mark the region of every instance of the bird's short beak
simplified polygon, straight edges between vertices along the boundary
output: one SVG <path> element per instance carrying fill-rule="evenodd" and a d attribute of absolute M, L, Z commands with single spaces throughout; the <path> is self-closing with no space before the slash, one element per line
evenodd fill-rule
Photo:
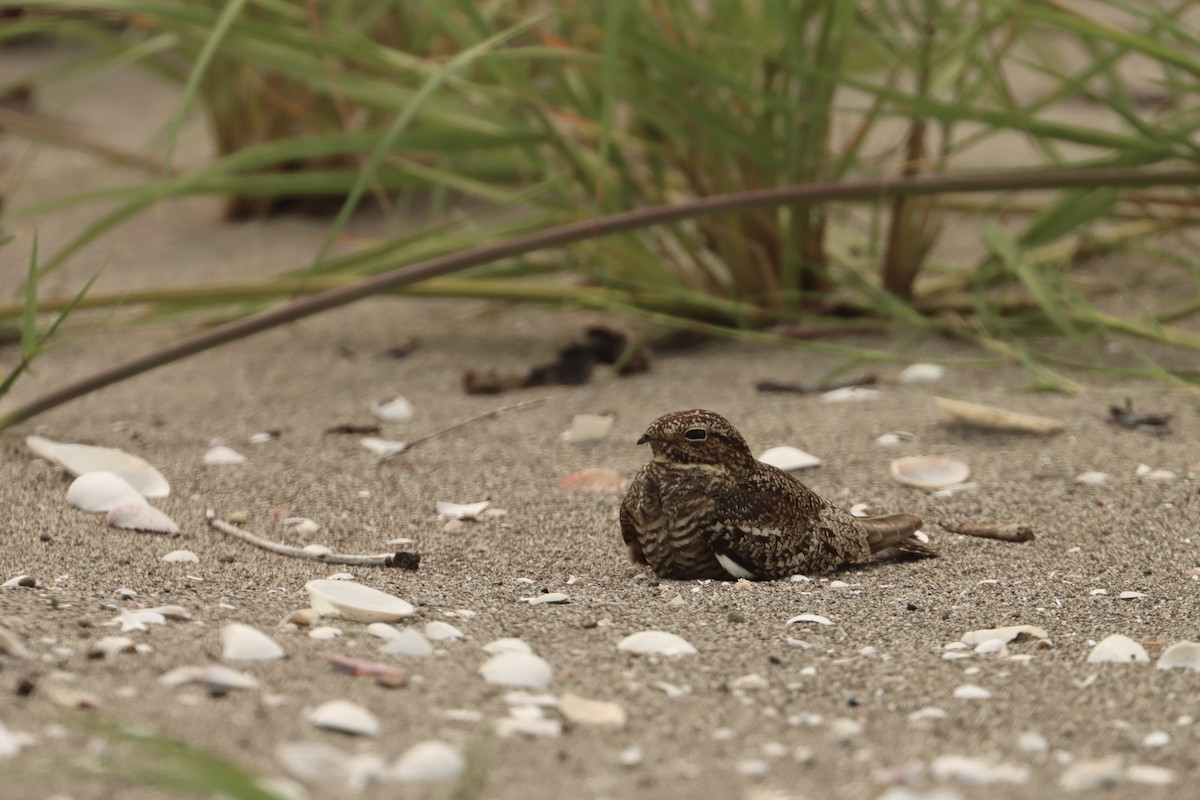
<path fill-rule="evenodd" d="M 649 442 L 650 438 L 648 434 L 644 434 L 637 440 L 636 444 L 639 445 L 645 444 Z"/>

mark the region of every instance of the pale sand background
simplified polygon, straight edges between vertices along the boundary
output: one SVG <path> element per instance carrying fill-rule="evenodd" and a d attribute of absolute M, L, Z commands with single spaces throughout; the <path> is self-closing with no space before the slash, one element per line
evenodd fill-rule
<path fill-rule="evenodd" d="M 96 694 L 104 714 L 207 747 L 263 775 L 282 772 L 271 753 L 283 741 L 317 740 L 394 757 L 426 737 L 478 746 L 486 756 L 486 798 L 741 797 L 772 790 L 803 797 L 875 798 L 886 790 L 875 773 L 953 753 L 1030 767 L 1028 784 L 973 786 L 922 779 L 920 791 L 943 786 L 971 798 L 1057 797 L 1065 760 L 1111 757 L 1175 770 L 1174 788 L 1119 787 L 1104 797 L 1185 796 L 1200 772 L 1200 725 L 1178 725 L 1181 714 L 1200 719 L 1200 675 L 1138 666 L 1088 665 L 1089 640 L 1118 632 L 1146 642 L 1170 642 L 1200 635 L 1200 585 L 1185 573 L 1199 564 L 1192 480 L 1150 483 L 1132 476 L 1139 462 L 1188 474 L 1200 425 L 1189 399 L 1142 386 L 1115 385 L 1074 397 L 1022 394 L 1028 380 L 1019 370 L 954 367 L 937 387 L 884 385 L 878 401 L 827 406 L 816 398 L 757 394 L 756 379 L 815 380 L 841 360 L 812 352 L 719 342 L 683 356 L 658 358 L 649 374 L 498 399 L 463 396 L 459 375 L 465 366 L 519 368 L 545 360 L 596 316 L 477 304 L 385 300 L 366 302 L 211 352 L 98 393 L 4 434 L 0 496 L 9 512 L 0 530 L 0 578 L 31 573 L 43 588 L 0 591 L 0 613 L 38 655 L 26 663 L 0 655 L 0 721 L 39 740 L 17 758 L 0 762 L 5 797 L 139 798 L 164 796 L 80 777 L 66 769 L 89 748 L 89 737 L 69 727 L 63 739 L 50 734 L 70 717 L 48 700 L 44 688 L 61 683 Z M 837 501 L 937 517 L 943 513 L 1034 524 L 1039 540 L 1023 546 L 962 539 L 928 525 L 942 559 L 884 564 L 837 575 L 851 587 L 831 588 L 827 582 L 756 584 L 635 581 L 616 528 L 617 497 L 561 493 L 554 482 L 571 470 L 603 464 L 631 474 L 648 455 L 632 444 L 648 422 L 665 411 L 698 406 L 726 413 L 756 449 L 795 444 L 826 459 L 805 481 Z M 251 528 L 284 540 L 271 510 L 312 518 L 323 527 L 312 539 L 346 551 L 381 551 L 390 537 L 412 536 L 424 559 L 418 573 L 349 568 L 360 580 L 413 601 L 418 625 L 464 607 L 479 615 L 455 622 L 468 636 L 425 660 L 401 660 L 421 682 L 395 691 L 333 673 L 327 654 L 372 655 L 376 644 L 352 623 L 340 640 L 320 641 L 274 628 L 288 612 L 307 605 L 303 583 L 339 569 L 281 558 L 223 539 L 203 525 L 205 508 L 248 512 Z M 168 202 L 103 239 L 46 284 L 57 295 L 102 265 L 106 287 L 236 279 L 302 265 L 320 241 L 320 223 L 296 219 L 229 227 L 218 222 L 215 200 Z M 119 446 L 144 455 L 172 480 L 172 496 L 158 503 L 184 527 L 176 539 L 118 531 L 65 505 L 67 477 L 30 457 L 21 440 L 35 431 L 54 438 Z M 478 675 L 483 644 L 503 635 L 522 637 L 556 668 L 552 690 L 619 702 L 630 714 L 625 730 L 570 729 L 559 739 L 498 739 L 491 728 L 508 706 Z M 248 668 L 264 688 L 220 699 L 156 683 L 167 668 L 219 660 L 219 626 L 234 620 L 271 632 L 290 658 Z M 392 438 L 411 438 L 517 398 L 551 396 L 541 408 L 501 417 L 420 447 L 383 469 L 352 437 L 323 435 L 331 424 L 370 421 L 368 403 L 399 392 L 418 409 L 413 422 L 384 430 Z M 72 116 L 90 132 L 135 147 L 154 129 L 143 108 L 170 109 L 171 91 L 125 72 L 71 99 Z M 39 363 L 8 402 L 20 400 L 187 331 L 160 326 L 112 331 L 102 325 Z M 1051 439 L 946 430 L 929 399 L 935 392 L 1068 419 L 1069 431 Z M 887 462 L 898 455 L 939 452 L 967 459 L 980 489 L 944 501 L 898 486 L 887 477 Z M 82 157 L 47 150 L 9 201 L 15 207 L 73 189 L 132 179 Z M 155 651 L 98 662 L 85 656 L 118 608 L 185 605 L 195 618 L 131 635 Z M 943 662 L 942 646 L 970 630 L 1019 623 L 1046 627 L 1055 647 L 1013 646 L 1030 664 L 989 656 Z M 349 698 L 370 707 L 384 723 L 378 740 L 356 740 L 311 728 L 303 710 L 332 698 Z M 621 637 L 644 628 L 670 629 L 696 645 L 699 655 L 658 662 L 616 652 Z M 1107 403 L 1128 395 L 1142 408 L 1176 412 L 1171 437 L 1114 429 L 1105 420 Z M 486 500 L 509 514 L 445 534 L 433 511 L 436 500 Z M 603 443 L 582 447 L 559 442 L 572 414 L 615 411 L 615 429 Z M 45 254 L 90 217 L 89 211 L 48 214 L 36 221 Z M 250 456 L 244 467 L 204 467 L 200 458 L 215 437 Z M 977 357 L 962 346 L 930 340 L 903 359 Z M 811 764 L 762 755 L 769 743 L 812 748 Z M 570 605 L 530 607 L 519 600 L 544 588 L 570 594 Z M 861 722 L 864 732 L 845 744 L 832 740 L 830 722 L 842 716 Z M 7 286 L 23 271 L 23 244 L 0 251 Z M 1049 754 L 1018 752 L 1017 736 L 1035 730 L 1050 742 Z M 446 791 L 369 787 L 363 797 L 442 796 Z M 728 682 L 754 672 L 769 680 L 768 690 L 731 693 Z M 184 160 L 204 158 L 203 130 L 192 126 L 185 137 Z M 766 758 L 770 773 L 759 781 L 738 776 L 736 763 Z M 954 700 L 953 688 L 971 682 L 992 691 L 989 701 Z M 383 351 L 416 335 L 422 344 L 410 358 L 395 362 Z M 882 449 L 872 439 L 893 429 L 912 431 L 915 441 Z M 199 554 L 198 565 L 162 564 L 161 555 L 182 546 Z M 927 705 L 943 708 L 947 718 L 913 726 L 905 716 Z M 1114 476 L 1102 487 L 1076 486 L 1072 476 L 1094 468 Z M 831 627 L 784 625 L 802 611 L 828 615 Z M 635 744 L 645 752 L 639 767 L 620 767 L 617 754 Z M 444 710 L 482 711 L 479 724 L 446 721 Z M 1143 737 L 1161 729 L 1172 737 L 1164 748 L 1145 748 Z M 251 446 L 250 434 L 281 428 L 279 441 Z M 654 685 L 661 680 L 692 689 L 673 700 Z M 788 723 L 802 713 L 825 718 L 813 728 Z M 28 699 L 14 692 L 26 676 L 39 686 Z M 113 596 L 123 586 L 140 593 L 129 602 Z"/>

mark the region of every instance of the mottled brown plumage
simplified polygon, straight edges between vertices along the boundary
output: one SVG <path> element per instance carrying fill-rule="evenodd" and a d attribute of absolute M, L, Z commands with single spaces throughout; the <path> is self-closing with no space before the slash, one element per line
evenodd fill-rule
<path fill-rule="evenodd" d="M 757 580 L 826 573 L 842 565 L 861 562 L 883 549 L 896 548 L 926 555 L 936 555 L 913 538 L 922 521 L 908 514 L 858 519 L 824 499 L 785 472 L 756 460 L 739 432 L 722 416 L 702 409 L 670 413 L 653 422 L 637 444 L 650 443 L 654 458 L 636 474 L 621 505 L 620 519 L 623 537 L 634 563 L 649 565 L 659 578 L 748 578 Z"/>

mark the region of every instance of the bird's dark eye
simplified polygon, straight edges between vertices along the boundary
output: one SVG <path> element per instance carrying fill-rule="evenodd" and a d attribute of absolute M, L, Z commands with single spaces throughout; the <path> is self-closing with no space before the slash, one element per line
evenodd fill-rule
<path fill-rule="evenodd" d="M 686 431 L 685 436 L 688 440 L 698 441 L 706 439 L 706 431 L 700 428 L 694 428 Z"/>

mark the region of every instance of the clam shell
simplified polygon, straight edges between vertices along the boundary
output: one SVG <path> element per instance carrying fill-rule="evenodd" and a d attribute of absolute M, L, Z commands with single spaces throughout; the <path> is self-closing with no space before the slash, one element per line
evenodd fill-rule
<path fill-rule="evenodd" d="M 411 604 L 397 597 L 352 581 L 337 581 L 325 579 L 316 579 L 305 584 L 305 588 L 309 593 L 313 607 L 324 615 L 337 615 L 349 620 L 361 622 L 393 621 L 413 614 L 416 610 Z"/>
<path fill-rule="evenodd" d="M 962 635 L 961 642 L 970 645 L 977 645 L 990 640 L 999 640 L 1004 643 L 1015 641 L 1023 637 L 1042 639 L 1048 638 L 1048 634 L 1043 628 L 1029 625 L 1015 625 L 989 629 L 970 631 Z"/>
<path fill-rule="evenodd" d="M 562 604 L 570 602 L 567 594 L 556 592 L 550 592 L 528 597 L 521 598 L 522 601 L 531 605 L 552 604 Z"/>
<path fill-rule="evenodd" d="M 400 756 L 388 773 L 392 780 L 403 783 L 439 783 L 456 781 L 466 767 L 464 756 L 457 750 L 445 742 L 434 740 L 426 740 L 411 747 Z"/>
<path fill-rule="evenodd" d="M 609 433 L 615 421 L 615 415 L 575 415 L 572 420 L 570 427 L 560 435 L 561 441 L 575 443 L 586 443 L 600 441 Z"/>
<path fill-rule="evenodd" d="M 628 486 L 628 479 L 618 471 L 610 468 L 590 468 L 571 473 L 561 478 L 557 484 L 560 489 L 572 491 L 591 491 L 617 493 L 622 491 Z"/>
<path fill-rule="evenodd" d="M 139 502 L 122 504 L 114 506 L 108 510 L 106 517 L 107 524 L 113 527 L 124 529 L 169 534 L 179 533 L 179 527 L 172 519 L 163 512 L 149 505 L 143 499 Z"/>
<path fill-rule="evenodd" d="M 432 641 L 445 641 L 465 638 L 463 632 L 454 626 L 442 621 L 435 620 L 426 624 L 424 631 L 425 637 Z"/>
<path fill-rule="evenodd" d="M 71 483 L 67 491 L 67 499 L 70 504 L 84 511 L 96 513 L 106 512 L 115 506 L 126 505 L 145 504 L 145 499 L 131 483 L 115 472 L 100 470 L 81 474 Z"/>
<path fill-rule="evenodd" d="M 654 630 L 644 630 L 629 635 L 622 639 L 616 647 L 620 651 L 641 654 L 653 654 L 670 656 L 692 654 L 698 653 L 696 648 L 680 636 L 669 632 Z"/>
<path fill-rule="evenodd" d="M 530 653 L 512 652 L 502 652 L 493 656 L 481 666 L 479 671 L 487 683 L 497 685 L 541 689 L 548 687 L 553 677 L 553 669 L 544 659 Z"/>
<path fill-rule="evenodd" d="M 893 460 L 890 466 L 890 472 L 893 478 L 904 485 L 925 489 L 938 489 L 964 483 L 970 475 L 970 469 L 966 463 L 954 457 L 942 455 L 929 455 L 927 456 L 914 456 Z"/>
<path fill-rule="evenodd" d="M 1115 634 L 1107 637 L 1099 642 L 1092 650 L 1087 659 L 1087 663 L 1122 663 L 1149 662 L 1149 655 L 1141 644 L 1124 635 Z"/>
<path fill-rule="evenodd" d="M 810 613 L 803 613 L 798 615 L 794 616 L 787 620 L 786 624 L 790 625 L 798 623 L 813 623 L 821 625 L 833 625 L 832 620 L 827 617 L 821 615 Z"/>
<path fill-rule="evenodd" d="M 507 652 L 520 653 L 532 653 L 532 649 L 527 643 L 520 639 L 514 638 L 503 638 L 492 641 L 482 647 L 483 651 L 491 655 L 496 655 Z"/>
<path fill-rule="evenodd" d="M 374 715 L 362 706 L 346 700 L 332 700 L 322 704 L 308 714 L 308 720 L 318 727 L 359 736 L 377 736 L 380 731 L 380 723 Z"/>
<path fill-rule="evenodd" d="M 199 563 L 199 558 L 194 552 L 187 550 L 175 550 L 168 553 L 161 558 L 161 561 L 169 563 Z"/>
<path fill-rule="evenodd" d="M 255 628 L 241 623 L 232 623 L 224 626 L 221 631 L 222 649 L 222 657 L 226 660 L 256 661 L 282 659 L 285 654 L 282 648 L 268 636 Z"/>
<path fill-rule="evenodd" d="M 1169 646 L 1162 654 L 1156 664 L 1156 668 L 1160 670 L 1182 668 L 1200 672 L 1200 643 L 1189 641 L 1180 641 Z"/>
<path fill-rule="evenodd" d="M 820 458 L 797 448 L 789 446 L 777 446 L 767 450 L 758 457 L 758 461 L 773 466 L 784 471 L 795 471 L 820 466 L 822 462 Z"/>
<path fill-rule="evenodd" d="M 371 412 L 382 421 L 392 423 L 402 423 L 410 421 L 415 414 L 415 410 L 409 401 L 402 396 L 398 396 L 391 400 L 384 402 L 373 402 L 370 407 Z"/>
<path fill-rule="evenodd" d="M 559 708 L 564 717 L 571 722 L 579 724 L 620 727 L 626 725 L 627 715 L 624 709 L 616 703 L 603 701 L 591 700 L 568 692 L 563 694 L 559 703 Z"/>
<path fill-rule="evenodd" d="M 380 647 L 378 653 L 388 655 L 402 655 L 418 657 L 429 657 L 433 652 L 433 647 L 427 638 L 414 628 L 397 629 L 395 634 L 387 637 L 385 644 Z"/>
<path fill-rule="evenodd" d="M 26 437 L 26 445 L 37 455 L 61 466 L 69 472 L 77 476 L 96 471 L 106 471 L 118 474 L 131 484 L 144 497 L 155 498 L 169 495 L 170 485 L 160 472 L 142 458 L 115 448 L 57 442 L 37 435 Z"/>
<path fill-rule="evenodd" d="M 246 463 L 247 459 L 246 456 L 224 445 L 219 445 L 211 448 L 206 452 L 202 459 L 204 464 L 209 465 L 234 465 Z"/>
<path fill-rule="evenodd" d="M 990 406 L 935 396 L 934 401 L 942 412 L 944 422 L 951 424 L 960 424 L 994 430 L 1022 432 L 1046 435 L 1059 432 L 1066 426 L 1063 422 L 1050 418 L 1010 411 Z"/>

